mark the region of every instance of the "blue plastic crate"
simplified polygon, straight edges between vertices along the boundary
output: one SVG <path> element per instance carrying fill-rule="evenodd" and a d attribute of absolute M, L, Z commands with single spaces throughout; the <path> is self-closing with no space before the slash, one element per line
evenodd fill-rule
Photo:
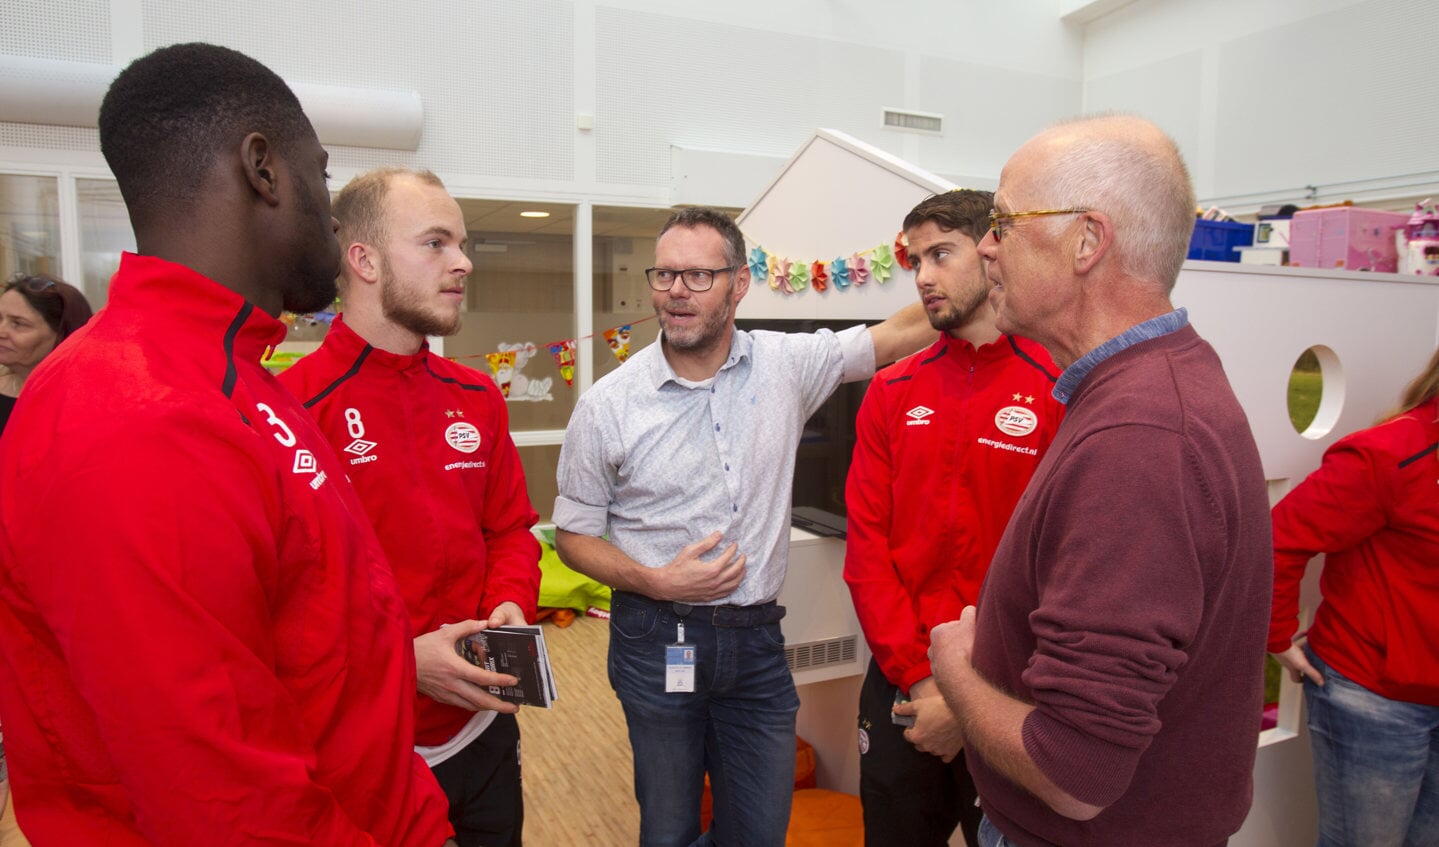
<path fill-rule="evenodd" d="M 1212 261 L 1240 262 L 1240 252 L 1233 248 L 1253 245 L 1255 225 L 1228 221 L 1196 220 L 1196 225 L 1192 236 L 1187 258 Z"/>

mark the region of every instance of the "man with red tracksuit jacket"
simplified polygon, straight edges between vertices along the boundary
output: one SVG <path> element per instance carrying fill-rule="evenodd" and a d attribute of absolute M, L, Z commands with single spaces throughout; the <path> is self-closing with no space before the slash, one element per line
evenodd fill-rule
<path fill-rule="evenodd" d="M 940 338 L 934 345 L 875 374 L 856 420 L 857 442 L 847 484 L 848 537 L 844 574 L 873 657 L 860 697 L 861 791 L 868 844 L 946 845 L 957 825 L 975 845 L 980 814 L 953 716 L 934 685 L 927 656 L 930 628 L 958 617 L 965 606 L 973 604 L 1009 516 L 1060 423 L 1063 407 L 1050 395 L 1058 370 L 1039 344 L 997 331 L 976 244 L 985 235 L 992 194 L 960 189 L 925 199 L 903 222 L 921 299 Z M 896 706 L 897 694 L 913 701 Z"/>
<path fill-rule="evenodd" d="M 383 169 L 359 176 L 344 188 L 334 204 L 343 248 L 343 316 L 336 318 L 322 346 L 283 374 L 280 380 L 300 398 L 341 457 L 390 560 L 409 611 L 419 673 L 415 743 L 450 798 L 452 823 L 461 846 L 520 844 L 523 817 L 516 707 L 491 695 L 485 686 L 514 684 L 514 678 L 476 668 L 457 655 L 455 642 L 488 626 L 523 625 L 536 614 L 539 546 L 530 529 L 538 518 L 530 504 L 518 455 L 509 433 L 505 399 L 491 378 L 430 353 L 424 337 L 458 331 L 465 279 L 472 266 L 465 253 L 466 234 L 462 212 L 433 173 Z"/>
<path fill-rule="evenodd" d="M 299 404 L 259 364 L 264 349 L 284 336 L 281 309 L 314 311 L 333 299 L 337 251 L 324 176 L 325 155 L 297 100 L 277 75 L 245 56 L 210 44 L 168 46 L 133 63 L 114 81 L 99 110 L 100 143 L 129 209 L 139 253 L 123 255 L 104 310 L 38 366 L 0 443 L 0 709 L 19 825 L 35 845 L 325 844 L 359 847 L 439 847 L 449 835 L 443 794 L 412 747 L 414 664 L 404 606 L 389 566 L 334 453 Z"/>

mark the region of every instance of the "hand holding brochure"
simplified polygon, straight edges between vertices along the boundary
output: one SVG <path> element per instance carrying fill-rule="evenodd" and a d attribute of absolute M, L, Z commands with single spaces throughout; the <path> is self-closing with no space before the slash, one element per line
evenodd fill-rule
<path fill-rule="evenodd" d="M 519 704 L 549 708 L 557 694 L 542 630 L 539 626 L 507 626 L 483 631 L 456 642 L 456 651 L 466 660 L 477 666 L 493 672 L 511 675 L 517 678 L 516 686 L 489 686 L 489 692 L 500 699 Z"/>

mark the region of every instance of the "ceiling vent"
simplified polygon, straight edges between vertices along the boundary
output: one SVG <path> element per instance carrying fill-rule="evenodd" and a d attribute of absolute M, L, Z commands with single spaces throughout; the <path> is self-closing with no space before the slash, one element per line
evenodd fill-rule
<path fill-rule="evenodd" d="M 943 116 L 938 114 L 920 112 L 890 108 L 884 108 L 883 113 L 883 125 L 888 128 L 908 130 L 937 135 L 941 135 Z"/>

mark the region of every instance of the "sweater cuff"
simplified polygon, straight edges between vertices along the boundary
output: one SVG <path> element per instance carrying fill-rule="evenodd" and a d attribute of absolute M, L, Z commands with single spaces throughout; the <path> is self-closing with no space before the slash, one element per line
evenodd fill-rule
<path fill-rule="evenodd" d="M 1022 726 L 1022 738 L 1025 750 L 1038 768 L 1059 788 L 1081 802 L 1101 807 L 1108 807 L 1122 797 L 1129 787 L 1141 753 L 1148 747 L 1150 739 L 1146 738 L 1139 748 L 1121 746 L 1098 739 L 1036 709 L 1027 716 Z"/>

